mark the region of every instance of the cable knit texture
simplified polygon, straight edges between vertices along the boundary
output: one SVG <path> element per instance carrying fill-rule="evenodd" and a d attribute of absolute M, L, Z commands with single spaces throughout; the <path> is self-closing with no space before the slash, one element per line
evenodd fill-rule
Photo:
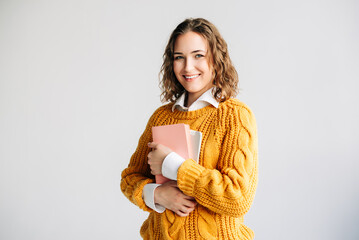
<path fill-rule="evenodd" d="M 149 120 L 145 130 L 139 140 L 137 148 L 133 155 L 127 168 L 122 172 L 121 189 L 127 198 L 142 209 L 151 213 L 148 218 L 143 224 L 140 231 L 141 236 L 145 239 L 181 239 L 185 240 L 196 239 L 254 239 L 254 232 L 243 224 L 243 218 L 250 208 L 254 197 L 257 184 L 257 132 L 255 118 L 248 106 L 236 99 L 232 98 L 222 103 L 216 108 L 210 105 L 198 110 L 187 112 L 176 111 L 172 112 L 173 103 L 162 106 L 156 110 Z M 163 213 L 159 214 L 146 206 L 142 198 L 143 187 L 148 183 L 154 182 L 154 177 L 151 173 L 147 161 L 147 155 L 150 150 L 146 144 L 152 140 L 151 126 L 169 125 L 178 123 L 189 124 L 191 129 L 202 132 L 203 135 L 199 163 L 191 159 L 187 159 L 178 170 L 177 179 L 178 188 L 185 194 L 194 197 L 198 203 L 195 209 L 186 217 L 180 217 L 168 209 Z"/>

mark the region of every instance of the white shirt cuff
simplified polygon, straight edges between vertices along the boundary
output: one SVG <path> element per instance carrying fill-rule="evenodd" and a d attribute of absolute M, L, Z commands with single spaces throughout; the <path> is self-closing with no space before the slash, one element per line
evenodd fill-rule
<path fill-rule="evenodd" d="M 185 159 L 176 153 L 174 152 L 172 152 L 166 156 L 163 162 L 162 167 L 162 175 L 168 178 L 173 180 L 177 180 L 177 173 L 179 168 L 185 160 Z"/>
<path fill-rule="evenodd" d="M 160 184 L 150 183 L 145 185 L 143 190 L 143 194 L 142 196 L 146 205 L 152 209 L 159 213 L 163 213 L 164 212 L 166 208 L 158 204 L 155 204 L 154 201 L 154 192 L 157 187 L 161 185 Z"/>

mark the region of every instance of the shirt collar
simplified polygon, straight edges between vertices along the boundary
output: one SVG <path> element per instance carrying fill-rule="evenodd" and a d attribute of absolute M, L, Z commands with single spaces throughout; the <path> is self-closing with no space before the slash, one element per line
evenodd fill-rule
<path fill-rule="evenodd" d="M 213 86 L 212 88 L 208 90 L 204 93 L 188 108 L 184 106 L 184 103 L 186 96 L 187 93 L 185 92 L 179 97 L 172 107 L 172 112 L 178 106 L 183 109 L 186 110 L 190 111 L 192 110 L 196 110 L 206 106 L 210 104 L 215 107 L 218 108 L 219 104 L 213 95 L 212 92 Z"/>

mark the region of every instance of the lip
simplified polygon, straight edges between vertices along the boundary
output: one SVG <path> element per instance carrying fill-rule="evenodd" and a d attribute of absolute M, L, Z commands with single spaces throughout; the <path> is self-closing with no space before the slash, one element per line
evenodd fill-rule
<path fill-rule="evenodd" d="M 189 75 L 183 75 L 183 78 L 188 82 L 194 81 L 196 79 L 201 75 L 199 74 L 193 74 Z M 193 78 L 188 78 L 186 77 L 191 77 Z M 191 76 L 196 76 L 194 77 Z"/>

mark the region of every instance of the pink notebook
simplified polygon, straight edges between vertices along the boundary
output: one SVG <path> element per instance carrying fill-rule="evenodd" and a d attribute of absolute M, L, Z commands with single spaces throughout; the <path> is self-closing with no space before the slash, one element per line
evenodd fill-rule
<path fill-rule="evenodd" d="M 181 123 L 183 124 L 164 125 L 160 126 L 152 127 L 152 133 L 153 141 L 161 144 L 169 148 L 181 156 L 186 159 L 193 158 L 192 153 L 191 138 L 189 125 Z M 156 183 L 161 184 L 169 180 L 169 179 L 161 175 L 156 175 Z"/>

